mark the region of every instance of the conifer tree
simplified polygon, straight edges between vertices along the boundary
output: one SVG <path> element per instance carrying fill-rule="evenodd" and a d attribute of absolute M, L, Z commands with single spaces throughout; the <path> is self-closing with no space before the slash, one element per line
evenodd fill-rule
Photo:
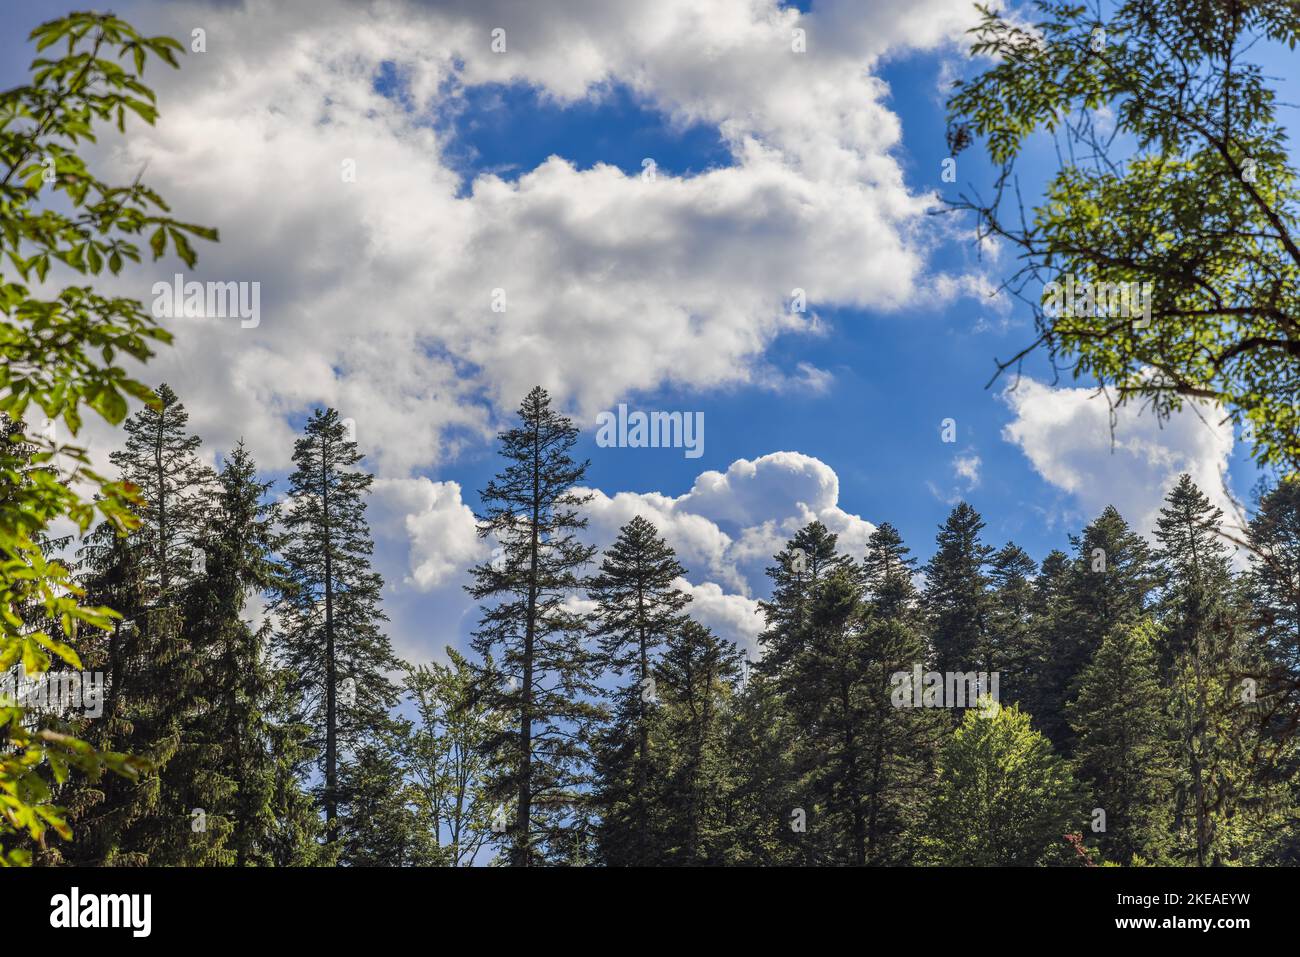
<path fill-rule="evenodd" d="M 1300 478 L 1284 479 L 1261 497 L 1257 513 L 1250 522 L 1249 538 L 1252 549 L 1251 561 L 1250 594 L 1257 614 L 1260 639 L 1270 659 L 1295 673 L 1300 673 Z"/>
<path fill-rule="evenodd" d="M 1062 754 L 1071 755 L 1075 737 L 1066 715 L 1066 704 L 1077 695 L 1084 669 L 1095 656 L 1104 636 L 1118 629 L 1132 627 L 1146 614 L 1155 580 L 1149 548 L 1143 538 L 1132 531 L 1115 507 L 1109 506 L 1077 536 L 1070 536 L 1075 554 L 1065 568 L 1054 598 L 1044 609 L 1042 663 L 1037 696 L 1033 699 L 1035 725 L 1045 732 Z"/>
<path fill-rule="evenodd" d="M 197 458 L 201 439 L 187 432 L 188 414 L 176 394 L 165 383 L 154 392 L 153 401 L 125 422 L 125 447 L 109 455 L 124 480 L 137 489 L 139 525 L 123 540 L 107 522 L 88 538 L 82 553 L 86 592 L 122 613 L 102 658 L 108 666 L 109 690 L 102 727 L 95 731 L 104 746 L 142 756 L 153 768 L 135 780 L 104 780 L 103 801 L 98 800 L 73 853 L 87 863 L 228 864 L 228 822 L 215 811 L 230 795 L 229 783 L 215 769 L 220 760 L 214 752 L 202 753 L 200 725 L 206 719 L 210 689 L 203 653 L 191 648 L 184 617 L 187 592 L 207 577 L 206 517 L 214 492 L 214 473 Z"/>
<path fill-rule="evenodd" d="M 655 670 L 661 702 L 657 725 L 662 729 L 662 778 L 654 789 L 664 817 L 660 863 L 676 865 L 716 865 L 724 863 L 734 841 L 733 822 L 728 820 L 727 807 L 733 772 L 727 757 L 726 734 L 741 673 L 742 655 L 733 642 L 721 640 L 703 625 L 687 619 L 671 631 Z"/>
<path fill-rule="evenodd" d="M 807 839 L 807 806 L 793 772 L 793 753 L 799 733 L 776 679 L 760 671 L 761 659 L 747 670 L 726 734 L 727 764 L 732 769 L 732 785 L 727 801 L 727 816 L 734 842 L 727 852 L 728 863 L 763 866 L 800 864 L 813 860 Z"/>
<path fill-rule="evenodd" d="M 1250 641 L 1259 661 L 1258 672 L 1243 679 L 1256 681 L 1261 749 L 1253 769 L 1261 777 L 1278 783 L 1278 789 L 1290 793 L 1282 798 L 1286 807 L 1300 807 L 1300 676 L 1300 479 L 1290 478 L 1281 481 L 1261 495 L 1258 510 L 1250 522 L 1248 541 L 1251 566 L 1246 582 L 1254 626 Z M 1282 830 L 1278 862 L 1291 864 L 1300 861 L 1300 819 L 1293 818 Z"/>
<path fill-rule="evenodd" d="M 650 522 L 638 515 L 623 526 L 605 555 L 598 573 L 588 581 L 588 594 L 597 607 L 592 617 L 592 632 L 599 640 L 602 670 L 625 681 L 611 691 L 614 704 L 607 727 L 601 732 L 597 754 L 596 802 L 601 816 L 600 839 L 602 857 L 608 864 L 647 865 L 661 855 L 651 793 L 652 778 L 660 773 L 652 754 L 651 725 L 658 698 L 653 671 L 656 653 L 669 635 L 683 627 L 682 611 L 691 598 L 673 584 L 685 574 L 673 551 Z"/>
<path fill-rule="evenodd" d="M 426 807 L 413 792 L 414 786 L 408 774 L 406 759 L 409 753 L 410 722 L 398 720 L 372 733 L 372 737 L 357 745 L 351 759 L 341 765 L 340 790 L 341 795 L 339 863 L 344 866 L 365 867 L 427 866 L 438 862 L 435 824 Z"/>
<path fill-rule="evenodd" d="M 565 602 L 581 588 L 581 573 L 596 551 L 575 536 L 587 523 L 578 511 L 588 497 L 574 490 L 588 466 L 569 457 L 578 433 L 570 420 L 553 409 L 546 391 L 537 386 L 525 398 L 518 409 L 519 425 L 499 434 L 505 466 L 480 493 L 479 533 L 498 542 L 497 558 L 472 568 L 469 594 L 481 603 L 481 617 L 472 645 L 483 661 L 478 690 L 488 708 L 506 714 L 514 729 L 488 743 L 496 771 L 490 788 L 502 814 L 513 800 L 513 815 L 507 831 L 510 863 L 526 867 L 568 853 L 575 837 L 565 829 L 575 807 L 584 801 L 591 724 L 602 712 L 592 700 L 598 657 L 584 645 L 586 623 Z"/>
<path fill-rule="evenodd" d="M 873 689 L 868 687 L 869 665 L 861 590 L 856 576 L 845 566 L 829 571 L 815 586 L 810 606 L 806 645 L 792 661 L 786 700 L 802 733 L 796 766 L 802 773 L 814 805 L 821 811 L 809 831 L 823 862 L 866 864 L 868 811 L 866 805 L 870 767 L 866 721 Z"/>
<path fill-rule="evenodd" d="M 1246 814 L 1241 813 L 1253 800 L 1249 757 L 1255 736 L 1249 722 L 1250 709 L 1241 692 L 1242 678 L 1255 670 L 1243 625 L 1244 614 L 1234 588 L 1228 548 L 1220 533 L 1222 513 L 1184 473 L 1167 495 L 1154 532 L 1160 545 L 1156 555 L 1162 579 L 1158 609 L 1163 637 L 1163 659 L 1172 691 L 1171 709 L 1182 772 L 1175 787 L 1173 827 L 1185 861 L 1201 866 L 1235 860 L 1249 839 L 1245 837 Z"/>
<path fill-rule="evenodd" d="M 756 780 L 741 785 L 736 792 L 736 816 L 749 822 L 737 830 L 748 843 L 741 856 L 764 863 L 795 863 L 816 861 L 823 852 L 816 846 L 818 835 L 807 832 L 808 817 L 813 810 L 805 776 L 810 755 L 805 744 L 802 718 L 797 715 L 793 695 L 801 693 L 799 671 L 810 637 L 813 602 L 818 584 L 836 570 L 852 580 L 861 575 L 851 558 L 837 551 L 837 537 L 817 520 L 801 528 L 774 558 L 775 564 L 765 570 L 772 584 L 771 598 L 758 604 L 767 624 L 758 640 L 763 652 L 752 667 L 753 675 L 741 697 L 736 734 L 732 742 L 740 767 L 763 768 Z"/>
<path fill-rule="evenodd" d="M 1106 860 L 1126 865 L 1134 862 L 1161 863 L 1168 853 L 1170 811 L 1175 771 L 1168 724 L 1167 693 L 1158 682 L 1157 631 L 1149 619 L 1114 629 L 1103 641 L 1093 661 L 1085 668 L 1078 696 L 1068 707 L 1070 721 L 1076 735 L 1075 766 L 1079 780 L 1089 788 L 1094 804 L 1091 827 Z"/>
<path fill-rule="evenodd" d="M 990 641 L 994 649 L 992 655 L 1000 675 L 1000 700 L 1004 703 L 1028 702 L 1031 694 L 1031 685 L 1038 661 L 1033 629 L 1033 579 L 1037 572 L 1037 565 L 1023 549 L 1011 542 L 992 555 L 989 568 L 991 590 Z"/>
<path fill-rule="evenodd" d="M 269 831 L 264 855 L 269 866 L 288 867 L 333 866 L 338 856 L 337 846 L 323 842 L 324 829 L 314 797 L 304 789 L 303 783 L 316 764 L 318 753 L 312 746 L 313 728 L 302 720 L 297 682 L 289 669 L 276 668 L 270 708 L 271 753 L 275 756 L 270 803 L 272 826 Z"/>
<path fill-rule="evenodd" d="M 382 579 L 370 566 L 373 545 L 365 516 L 366 498 L 374 478 L 358 466 L 364 458 L 337 410 L 315 409 L 295 445 L 288 494 L 290 504 L 284 521 L 287 537 L 283 555 L 290 587 L 281 606 L 284 627 L 281 655 L 296 678 L 302 716 L 315 731 L 310 745 L 317 750 L 322 782 L 318 795 L 326 818 L 326 840 L 337 840 L 338 806 L 345 796 L 340 790 L 339 769 L 349 751 L 382 727 L 399 696 L 389 676 L 400 668 L 382 626 L 387 619 L 380 607 Z"/>
<path fill-rule="evenodd" d="M 102 716 L 88 727 L 85 738 L 99 750 L 130 749 L 151 764 L 133 779 L 107 776 L 74 782 L 59 799 L 71 810 L 76 824 L 73 841 L 60 851 L 66 862 L 83 866 L 147 866 L 154 839 L 149 826 L 158 813 L 158 767 L 174 752 L 174 740 L 154 732 L 154 708 L 148 706 L 146 669 L 151 645 L 147 602 L 148 586 L 142 546 L 117 530 L 110 522 L 101 523 L 88 535 L 78 551 L 82 585 L 89 600 L 115 609 L 122 615 L 105 638 L 82 634 L 79 651 L 85 668 L 104 674 L 106 687 Z"/>
<path fill-rule="evenodd" d="M 284 571 L 276 557 L 283 540 L 277 530 L 278 506 L 265 498 L 272 483 L 259 481 L 254 461 L 240 441 L 225 462 L 218 476 L 216 500 L 208 511 L 206 573 L 188 588 L 184 608 L 184 636 L 192 653 L 200 658 L 210 693 L 200 721 L 190 725 L 181 751 L 198 750 L 202 761 L 193 773 L 218 775 L 228 785 L 231 798 L 220 807 L 231 828 L 232 863 L 240 867 L 270 863 L 271 834 L 277 827 L 273 805 L 277 756 L 274 750 L 278 675 L 269 655 L 272 625 L 269 618 L 256 628 L 250 623 L 251 603 L 285 589 Z M 208 830 L 212 829 L 216 809 L 207 809 Z"/>
<path fill-rule="evenodd" d="M 867 599 L 874 614 L 889 619 L 908 617 L 914 625 L 920 626 L 919 596 L 913 583 L 916 560 L 910 556 L 910 550 L 905 546 L 897 529 L 889 522 L 883 522 L 870 534 L 862 566 Z"/>
<path fill-rule="evenodd" d="M 864 731 L 867 760 L 865 864 L 888 865 L 911 862 L 913 850 L 912 833 L 920 822 L 932 773 L 937 745 L 947 726 L 940 715 L 930 710 L 896 706 L 893 693 L 897 673 L 912 673 L 915 665 L 928 663 L 920 598 L 912 582 L 915 562 L 894 526 L 883 522 L 870 536 L 863 564 L 866 582 L 864 636 Z"/>
<path fill-rule="evenodd" d="M 188 432 L 188 413 L 173 390 L 164 383 L 155 392 L 156 405 L 147 405 L 125 422 L 126 446 L 109 457 L 124 480 L 138 486 L 141 502 L 138 513 L 142 523 L 132 536 L 143 547 L 152 593 L 149 598 L 155 607 L 171 607 L 177 600 L 177 591 L 201 572 L 205 509 L 209 504 L 214 478 L 212 470 L 198 460 L 201 438 Z"/>
<path fill-rule="evenodd" d="M 987 671 L 997 670 L 982 658 L 987 657 L 991 611 L 987 566 L 994 550 L 982 543 L 979 536 L 985 524 L 978 513 L 967 503 L 961 502 L 950 513 L 936 538 L 937 550 L 925 568 L 926 577 L 925 604 L 930 621 L 930 638 L 937 669 L 942 672 L 963 672 L 977 666 Z"/>
<path fill-rule="evenodd" d="M 766 621 L 766 628 L 759 640 L 765 652 L 756 664 L 757 670 L 767 675 L 777 675 L 796 653 L 803 641 L 802 630 L 806 627 L 809 603 L 813 588 L 820 578 L 835 568 L 847 568 L 853 560 L 837 551 L 837 537 L 818 521 L 814 521 L 798 531 L 775 558 L 776 564 L 767 568 L 766 573 L 772 584 L 771 599 L 759 602 Z"/>

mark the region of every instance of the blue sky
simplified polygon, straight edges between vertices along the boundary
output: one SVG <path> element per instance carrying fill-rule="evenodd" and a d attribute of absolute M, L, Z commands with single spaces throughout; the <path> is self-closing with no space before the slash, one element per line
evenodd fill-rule
<path fill-rule="evenodd" d="M 1032 338 L 1025 310 L 979 292 L 1000 280 L 1008 262 L 979 256 L 962 222 L 925 215 L 947 154 L 941 81 L 971 69 L 959 40 L 971 14 L 956 0 L 903 4 L 804 4 L 805 18 L 787 21 L 778 3 L 733 30 L 759 39 L 718 55 L 683 5 L 627 3 L 632 26 L 622 31 L 582 2 L 555 4 L 549 21 L 515 3 L 486 3 L 481 16 L 453 4 L 418 4 L 395 20 L 326 2 L 304 15 L 290 5 L 129 2 L 117 11 L 147 28 L 183 36 L 202 26 L 208 51 L 188 57 L 179 76 L 149 74 L 162 95 L 161 124 L 126 151 L 106 140 L 99 157 L 112 170 L 147 156 L 153 181 L 183 215 L 221 228 L 222 246 L 200 250 L 199 278 L 261 280 L 268 314 L 253 335 L 215 324 L 178 329 L 178 347 L 147 372 L 177 387 L 212 454 L 243 435 L 272 476 L 284 476 L 291 430 L 319 403 L 352 415 L 381 480 L 373 516 L 397 649 L 418 658 L 465 637 L 474 617 L 453 567 L 478 559 L 465 518 L 498 463 L 491 438 L 532 380 L 544 382 L 585 428 L 577 453 L 592 460 L 587 484 L 603 493 L 592 535 L 601 543 L 639 504 L 670 520 L 708 622 L 744 641 L 743 615 L 764 592 L 762 550 L 818 509 L 831 509 L 853 543 L 878 522 L 891 521 L 922 560 L 953 502 L 964 497 L 984 515 L 990 544 L 1014 540 L 1039 560 L 1112 500 L 1141 527 L 1178 470 L 1227 485 L 1245 501 L 1257 476 L 1240 441 L 1187 415 L 1160 431 L 1148 418 L 1122 416 L 1118 452 L 1110 452 L 1103 405 L 1052 381 L 1041 356 L 1024 366 L 1033 382 L 1011 399 L 986 386 L 995 364 Z M 690 460 L 678 449 L 597 448 L 592 414 L 622 402 L 634 409 L 703 412 L 704 455 Z M 0 13 L 0 81 L 18 83 L 28 56 L 14 40 L 61 3 L 7 5 Z M 784 36 L 793 22 L 809 26 L 811 68 L 772 59 L 784 78 L 763 89 L 769 36 Z M 771 303 L 806 284 L 817 331 L 786 327 Z M 523 326 L 481 311 L 490 287 L 523 291 Z M 959 157 L 958 184 L 988 185 L 991 172 L 976 146 Z M 339 190 L 331 171 L 354 154 L 365 172 L 360 195 Z M 636 183 L 648 156 L 670 201 L 659 207 Z M 504 57 L 483 54 L 483 33 L 500 22 L 515 45 Z M 1026 183 L 1042 179 L 1054 158 L 1044 141 L 1023 167 Z M 142 300 L 162 267 L 122 280 Z M 718 0 L 716 18 L 749 16 L 746 5 Z M 1273 73 L 1287 72 L 1282 53 L 1260 51 Z M 941 441 L 943 419 L 956 420 L 957 442 Z M 734 471 L 780 452 L 798 455 Z"/>

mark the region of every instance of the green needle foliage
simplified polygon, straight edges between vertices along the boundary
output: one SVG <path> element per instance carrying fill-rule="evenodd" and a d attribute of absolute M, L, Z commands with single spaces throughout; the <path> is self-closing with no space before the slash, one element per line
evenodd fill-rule
<path fill-rule="evenodd" d="M 301 718 L 313 728 L 322 780 L 320 795 L 329 841 L 336 840 L 340 804 L 348 798 L 340 780 L 340 768 L 351 752 L 384 728 L 388 713 L 398 703 L 399 690 L 389 676 L 401 670 L 382 625 L 388 620 L 379 605 L 383 579 L 370 566 L 373 544 L 365 515 L 366 499 L 374 477 L 358 467 L 363 457 L 342 418 L 335 409 L 316 409 L 292 451 L 295 470 L 288 479 L 290 504 L 285 515 L 286 540 L 283 553 L 289 587 L 281 608 L 284 620 L 281 652 L 301 698 Z"/>
<path fill-rule="evenodd" d="M 588 581 L 589 596 L 597 605 L 591 626 L 600 643 L 603 670 L 625 681 L 611 692 L 614 704 L 608 727 L 601 734 L 598 753 L 599 778 L 596 800 L 602 814 L 601 841 L 603 859 L 612 864 L 647 865 L 659 856 L 652 812 L 651 779 L 661 774 L 652 751 L 651 726 L 659 700 L 653 668 L 659 648 L 685 625 L 683 611 L 691 599 L 673 584 L 686 573 L 652 523 L 638 516 L 620 529 L 617 539 L 606 553 L 599 572 Z"/>
<path fill-rule="evenodd" d="M 538 386 L 527 395 L 518 409 L 518 425 L 499 434 L 505 466 L 481 492 L 480 538 L 494 537 L 500 549 L 492 560 L 471 568 L 470 595 L 481 603 L 481 618 L 472 645 L 483 659 L 477 691 L 490 710 L 504 714 L 511 727 L 488 742 L 495 772 L 490 785 L 511 862 L 524 867 L 574 855 L 574 815 L 586 802 L 591 727 L 604 710 L 592 700 L 599 657 L 586 647 L 586 622 L 565 601 L 581 587 L 581 574 L 596 551 L 576 538 L 587 522 L 579 510 L 588 497 L 574 488 L 584 477 L 587 464 L 575 462 L 569 454 L 579 434 L 569 419 L 552 408 L 549 395 Z"/>

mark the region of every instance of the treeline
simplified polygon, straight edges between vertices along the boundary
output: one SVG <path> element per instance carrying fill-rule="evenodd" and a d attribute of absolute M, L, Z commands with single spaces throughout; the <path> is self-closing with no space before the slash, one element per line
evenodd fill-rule
<path fill-rule="evenodd" d="M 314 412 L 293 449 L 294 470 L 277 497 L 241 444 L 215 472 L 201 464 L 183 405 L 166 385 L 133 417 L 113 462 L 138 492 L 140 527 L 125 536 L 104 524 L 76 547 L 85 600 L 121 613 L 111 633 L 88 628 L 67 636 L 88 670 L 104 671 L 109 683 L 101 718 L 43 718 L 101 748 L 149 759 L 138 777 L 48 778 L 55 801 L 68 808 L 72 835 L 33 848 L 36 863 L 102 865 L 733 865 L 1294 864 L 1300 856 L 1300 483 L 1283 481 L 1263 494 L 1248 531 L 1249 570 L 1235 571 L 1222 515 L 1186 475 L 1168 492 L 1151 546 L 1111 507 L 1039 565 L 1017 545 L 986 545 L 980 516 L 964 502 L 942 524 L 931 561 L 919 566 L 892 525 L 880 524 L 862 554 L 846 554 L 823 524 L 809 523 L 773 559 L 760 654 L 753 661 L 690 616 L 690 597 L 675 586 L 686 571 L 652 523 L 633 518 L 601 554 L 584 540 L 584 464 L 570 456 L 579 432 L 535 388 L 499 441 L 503 467 L 481 492 L 480 534 L 494 544 L 492 558 L 471 569 L 470 593 L 481 605 L 470 658 L 448 647 L 446 664 L 412 665 L 399 660 L 388 642 L 364 505 L 372 478 L 337 411 Z M 952 701 L 953 678 L 982 673 L 984 697 Z"/>

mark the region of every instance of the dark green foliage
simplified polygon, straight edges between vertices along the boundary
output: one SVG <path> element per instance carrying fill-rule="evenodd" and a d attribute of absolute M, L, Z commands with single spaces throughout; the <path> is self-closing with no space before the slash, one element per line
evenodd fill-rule
<path fill-rule="evenodd" d="M 1066 717 L 1066 704 L 1077 695 L 1082 673 L 1108 633 L 1134 625 L 1146 613 L 1155 579 L 1148 547 L 1142 537 L 1132 532 L 1117 510 L 1109 506 L 1078 536 L 1070 536 L 1076 556 L 1064 567 L 1054 593 L 1044 607 L 1041 677 L 1037 694 L 1032 701 L 1036 723 L 1065 755 L 1072 752 L 1074 736 Z"/>
<path fill-rule="evenodd" d="M 1034 581 L 1038 568 L 1032 558 L 1018 546 L 1009 543 L 992 556 L 989 567 L 991 593 L 990 632 L 991 656 L 1001 674 L 1000 683 L 1001 700 L 1006 703 L 1029 702 L 1033 679 L 1037 671 L 1037 648 L 1033 629 Z"/>
<path fill-rule="evenodd" d="M 930 637 L 936 670 L 960 672 L 977 667 L 987 671 L 996 670 L 991 643 L 991 620 L 993 612 L 986 569 L 994 550 L 980 542 L 980 535 L 985 523 L 972 507 L 963 501 L 952 510 L 936 539 L 936 552 L 925 568 L 926 578 L 925 606 L 930 620 Z"/>
<path fill-rule="evenodd" d="M 659 762 L 662 777 L 654 790 L 662 811 L 662 847 L 658 863 L 677 865 L 713 865 L 725 863 L 735 841 L 734 824 L 726 813 L 737 770 L 728 762 L 726 735 L 733 712 L 743 656 L 733 643 L 720 640 L 710 630 L 693 621 L 685 621 L 670 634 L 655 670 L 661 702 L 657 720 L 663 755 Z"/>
<path fill-rule="evenodd" d="M 163 438 L 152 464 L 138 439 L 121 455 L 145 491 L 141 531 L 122 536 L 106 523 L 81 542 L 87 597 L 123 610 L 116 630 L 72 640 L 86 665 L 113 675 L 102 719 L 67 724 L 102 750 L 129 748 L 153 760 L 146 774 L 69 782 L 55 791 L 77 833 L 72 843 L 17 847 L 40 863 L 280 866 L 654 865 L 841 865 L 1260 864 L 1300 860 L 1300 755 L 1293 718 L 1297 688 L 1291 570 L 1300 566 L 1294 491 L 1285 484 L 1267 493 L 1250 528 L 1251 573 L 1235 572 L 1220 513 L 1186 476 L 1168 494 L 1151 549 L 1111 507 L 1039 566 L 1013 542 L 996 551 L 981 543 L 981 517 L 963 504 L 948 516 L 919 592 L 915 563 L 895 528 L 882 522 L 857 562 L 818 521 L 801 528 L 775 557 L 756 662 L 691 618 L 682 565 L 651 523 L 638 517 L 623 527 L 592 577 L 582 577 L 595 549 L 581 541 L 584 467 L 569 456 L 577 430 L 535 389 L 502 439 L 506 466 L 482 493 L 481 533 L 498 546 L 469 589 L 483 603 L 473 662 L 448 647 L 447 663 L 404 667 L 414 721 L 393 712 L 399 696 L 388 675 L 401 669 L 385 638 L 363 501 L 371 480 L 335 412 L 317 412 L 297 446 L 285 516 L 241 445 L 214 478 L 197 464 L 180 403 L 169 393 L 128 431 Z M 997 673 L 1002 702 L 912 695 L 916 670 Z M 335 777 L 329 778 L 329 649 L 335 658 Z M 203 561 L 192 565 L 168 557 L 201 541 Z M 585 593 L 594 607 L 579 615 L 574 602 Z"/>
<path fill-rule="evenodd" d="M 1162 862 L 1168 854 L 1171 798 L 1176 777 L 1168 714 L 1168 693 L 1159 683 L 1156 630 L 1149 620 L 1118 628 L 1105 637 L 1095 657 L 1083 672 L 1079 694 L 1068 708 L 1070 720 L 1077 737 L 1075 753 L 1076 774 L 1090 790 L 1094 805 L 1090 827 L 1105 859 L 1122 864 Z"/>
<path fill-rule="evenodd" d="M 386 617 L 380 607 L 381 577 L 369 566 L 373 545 L 365 515 L 365 499 L 374 477 L 357 467 L 363 457 L 335 409 L 316 409 L 293 449 L 294 472 L 289 476 L 289 507 L 284 519 L 287 538 L 283 551 L 288 583 L 281 609 L 285 627 L 280 649 L 284 665 L 293 673 L 302 720 L 314 730 L 308 745 L 317 751 L 322 780 L 318 795 L 325 814 L 328 840 L 337 837 L 335 824 L 341 799 L 338 770 L 350 751 L 381 727 L 398 700 L 398 690 L 388 676 L 400 667 L 382 627 Z"/>
<path fill-rule="evenodd" d="M 1260 636 L 1269 658 L 1292 670 L 1300 669 L 1300 478 L 1282 481 L 1261 498 L 1258 512 L 1250 522 L 1249 535 L 1253 547 L 1250 595 L 1257 613 Z"/>
<path fill-rule="evenodd" d="M 815 521 L 800 530 L 775 558 L 777 564 L 765 570 L 772 583 L 772 594 L 769 600 L 760 603 L 768 627 L 759 638 L 765 652 L 757 664 L 757 670 L 766 675 L 778 675 L 796 654 L 803 640 L 803 630 L 807 624 L 809 604 L 814 584 L 833 569 L 847 567 L 853 560 L 836 552 L 836 537 L 822 523 Z"/>
<path fill-rule="evenodd" d="M 156 391 L 156 406 L 146 406 L 126 423 L 126 446 L 111 456 L 124 478 L 139 490 L 141 525 L 123 540 L 109 525 L 100 526 L 83 551 L 87 591 L 103 603 L 113 601 L 125 619 L 115 627 L 107 648 L 91 653 L 106 669 L 111 686 L 105 705 L 105 721 L 95 732 L 105 744 L 149 759 L 153 770 L 133 781 L 104 781 L 103 798 L 93 794 L 83 833 L 72 853 L 77 860 L 101 864 L 228 864 L 234 859 L 225 845 L 231 826 L 218 810 L 232 795 L 231 781 L 217 770 L 221 762 L 200 755 L 208 738 L 201 727 L 207 720 L 211 690 L 205 652 L 192 649 L 185 618 L 187 598 L 192 589 L 206 587 L 206 515 L 215 476 L 196 459 L 200 440 L 186 431 L 188 415 L 174 392 L 164 385 Z"/>
<path fill-rule="evenodd" d="M 652 820 L 652 781 L 664 774 L 659 754 L 652 754 L 652 726 L 659 700 L 653 668 L 657 651 L 670 636 L 685 626 L 682 610 L 690 599 L 673 584 L 685 572 L 652 524 L 639 516 L 624 526 L 604 557 L 599 572 L 588 583 L 589 596 L 596 604 L 591 631 L 599 640 L 603 671 L 624 682 L 610 692 L 613 702 L 609 722 L 601 732 L 597 748 L 595 805 L 602 819 L 599 834 L 602 859 L 610 865 L 644 865 L 654 863 L 661 855 L 658 822 Z"/>
<path fill-rule="evenodd" d="M 394 722 L 377 732 L 373 739 L 361 742 L 343 767 L 340 777 L 340 794 L 344 796 L 340 809 L 339 863 L 345 866 L 374 867 L 428 866 L 439 862 L 433 822 L 416 796 L 404 760 L 409 751 L 410 724 L 405 722 Z"/>
<path fill-rule="evenodd" d="M 535 387 L 518 409 L 519 425 L 499 435 L 505 467 L 481 492 L 480 536 L 494 538 L 500 549 L 495 559 L 472 568 L 471 595 L 484 604 L 472 646 L 485 659 L 477 690 L 487 707 L 507 716 L 512 726 L 487 743 L 496 771 L 489 788 L 503 815 L 508 815 L 509 861 L 524 867 L 576 852 L 568 826 L 575 807 L 584 803 L 590 728 L 602 710 L 591 701 L 598 659 L 584 644 L 586 623 L 566 606 L 566 598 L 581 587 L 580 574 L 596 550 L 575 537 L 587 522 L 577 511 L 587 499 L 573 490 L 585 473 L 586 463 L 577 463 L 568 455 L 578 435 L 571 421 L 551 408 L 548 393 Z"/>

